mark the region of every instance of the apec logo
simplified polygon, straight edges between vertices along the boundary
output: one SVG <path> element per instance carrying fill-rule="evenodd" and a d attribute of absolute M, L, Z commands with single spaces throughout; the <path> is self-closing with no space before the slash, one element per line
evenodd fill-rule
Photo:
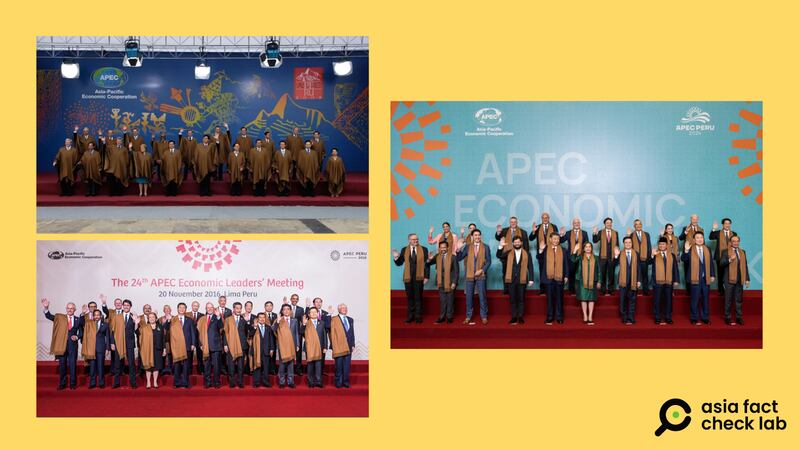
<path fill-rule="evenodd" d="M 496 108 L 482 108 L 475 113 L 474 116 L 475 121 L 480 125 L 485 126 L 496 126 L 500 124 L 503 119 L 502 115 L 503 115 L 502 111 Z"/>
<path fill-rule="evenodd" d="M 119 68 L 111 67 L 105 67 L 95 70 L 92 74 L 92 80 L 95 84 L 97 86 L 101 88 L 118 88 L 124 86 L 128 80 L 127 74 Z"/>
<path fill-rule="evenodd" d="M 52 251 L 48 253 L 48 258 L 54 260 L 59 260 L 64 258 L 65 256 L 64 252 L 58 251 Z"/>

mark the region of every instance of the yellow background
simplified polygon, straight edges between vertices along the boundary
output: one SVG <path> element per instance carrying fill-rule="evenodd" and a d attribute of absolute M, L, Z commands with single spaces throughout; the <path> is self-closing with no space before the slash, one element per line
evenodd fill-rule
<path fill-rule="evenodd" d="M 218 431 L 208 437 L 209 425 L 230 427 L 225 441 L 238 446 L 467 447 L 498 448 L 502 446 L 577 448 L 796 448 L 800 418 L 798 391 L 798 299 L 788 270 L 796 227 L 798 96 L 798 10 L 785 1 L 562 2 L 416 1 L 378 2 L 313 1 L 287 2 L 195 2 L 185 5 L 163 0 L 126 2 L 22 2 L 4 7 L 0 57 L 2 68 L 2 172 L 0 188 L 3 198 L 3 310 L 0 329 L 3 442 L 7 448 L 98 445 L 116 449 L 158 445 L 205 446 L 223 438 Z M 35 297 L 35 35 L 116 35 L 129 33 L 142 35 L 179 34 L 370 35 L 371 84 L 370 326 L 371 330 L 370 419 L 36 419 L 35 414 Z M 765 117 L 765 252 L 769 257 L 764 315 L 763 350 L 636 350 L 390 351 L 388 279 L 389 245 L 389 101 L 434 100 L 763 100 Z M 705 400 L 778 400 L 788 432 L 700 432 L 695 424 L 685 431 L 653 438 L 660 402 L 674 396 L 682 397 L 695 407 Z M 140 239 L 146 236 L 72 236 L 66 238 Z M 325 239 L 285 235 L 284 239 Z M 42 234 L 41 239 L 64 238 Z"/>

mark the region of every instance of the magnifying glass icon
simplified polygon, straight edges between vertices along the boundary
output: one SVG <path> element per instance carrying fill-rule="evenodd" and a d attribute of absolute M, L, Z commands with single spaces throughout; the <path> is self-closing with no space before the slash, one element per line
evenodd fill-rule
<path fill-rule="evenodd" d="M 660 436 L 665 430 L 676 431 L 680 431 L 686 428 L 691 423 L 691 416 L 689 416 L 691 409 L 687 402 L 679 398 L 673 398 L 663 403 L 660 409 L 659 414 L 660 426 L 655 431 L 655 436 Z M 683 411 L 683 418 L 680 423 L 674 424 L 667 417 L 668 410 L 674 406 L 679 406 Z M 682 414 L 678 411 L 674 411 L 672 417 L 675 419 L 679 418 Z"/>

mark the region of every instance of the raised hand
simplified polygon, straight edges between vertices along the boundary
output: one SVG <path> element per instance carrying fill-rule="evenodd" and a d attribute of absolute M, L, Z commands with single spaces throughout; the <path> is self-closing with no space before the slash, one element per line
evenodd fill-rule
<path fill-rule="evenodd" d="M 505 237 L 502 237 L 499 244 L 499 248 L 501 248 L 505 247 L 506 244 Z"/>
<path fill-rule="evenodd" d="M 432 235 L 434 231 L 434 227 L 432 224 L 429 228 L 429 235 Z"/>
<path fill-rule="evenodd" d="M 535 220 L 532 222 L 532 226 L 531 230 L 534 231 L 535 231 L 537 226 L 537 222 Z"/>
<path fill-rule="evenodd" d="M 691 243 L 687 240 L 685 243 L 684 248 L 687 253 L 691 248 Z"/>
<path fill-rule="evenodd" d="M 107 296 L 106 295 L 101 293 L 99 296 L 99 300 L 100 299 L 102 304 L 105 305 L 106 305 L 107 300 Z"/>
<path fill-rule="evenodd" d="M 566 233 L 566 228 L 564 228 L 564 230 L 563 228 L 559 234 L 562 237 L 564 237 Z"/>
<path fill-rule="evenodd" d="M 283 304 L 288 304 L 289 302 L 288 298 L 285 295 L 283 298 Z"/>
<path fill-rule="evenodd" d="M 714 221 L 712 225 L 712 231 L 716 231 L 717 230 L 719 226 L 717 221 Z"/>
<path fill-rule="evenodd" d="M 539 245 L 539 251 L 540 253 L 543 252 L 546 247 L 546 243 L 542 242 L 540 242 Z"/>
<path fill-rule="evenodd" d="M 465 232 L 465 227 L 461 227 L 460 230 L 460 235 L 462 235 L 463 236 Z"/>
<path fill-rule="evenodd" d="M 592 230 L 593 232 L 593 234 L 597 234 L 598 230 L 598 227 L 596 226 L 594 226 Z"/>
<path fill-rule="evenodd" d="M 626 230 L 626 234 L 629 235 L 631 235 L 632 231 L 632 230 L 629 226 Z"/>
<path fill-rule="evenodd" d="M 302 319 L 302 323 L 304 327 L 307 324 L 308 320 L 307 316 L 305 315 L 303 315 Z"/>
<path fill-rule="evenodd" d="M 79 127 L 80 126 L 76 125 L 74 127 L 74 133 L 77 133 L 79 131 Z"/>
<path fill-rule="evenodd" d="M 219 307 L 217 307 L 214 309 L 214 313 L 217 318 L 221 318 L 220 317 L 222 313 Z"/>
<path fill-rule="evenodd" d="M 657 256 L 659 251 L 656 249 L 652 249 L 652 255 L 653 257 Z"/>
<path fill-rule="evenodd" d="M 580 246 L 576 244 L 573 248 L 572 254 L 578 254 L 580 250 Z"/>
<path fill-rule="evenodd" d="M 121 129 L 122 129 L 123 132 L 126 132 L 127 130 L 127 125 L 123 125 Z"/>
<path fill-rule="evenodd" d="M 45 310 L 49 309 L 50 302 L 49 301 L 47 298 L 42 298 L 41 300 L 41 304 L 42 304 Z"/>
<path fill-rule="evenodd" d="M 330 305 L 327 307 L 327 311 L 332 315 L 334 314 L 334 309 L 332 305 Z"/>
<path fill-rule="evenodd" d="M 620 249 L 617 247 L 615 247 L 614 250 L 614 257 L 617 258 L 619 257 L 620 253 Z"/>
<path fill-rule="evenodd" d="M 131 313 L 131 315 L 135 323 L 138 324 L 140 323 L 141 317 L 135 314 L 136 313 Z"/>
<path fill-rule="evenodd" d="M 397 259 L 400 255 L 400 254 L 396 249 L 392 249 L 392 253 L 393 259 Z"/>
<path fill-rule="evenodd" d="M 229 128 L 228 123 L 224 123 L 223 125 L 224 125 L 227 130 Z"/>
<path fill-rule="evenodd" d="M 310 307 L 311 306 L 311 302 L 309 297 L 306 297 L 305 299 L 305 303 L 306 307 Z"/>
<path fill-rule="evenodd" d="M 496 228 L 496 232 L 499 233 L 502 231 L 502 225 L 500 225 L 498 224 Z"/>
<path fill-rule="evenodd" d="M 185 129 L 181 128 L 179 130 L 179 134 L 182 134 L 184 130 Z"/>
<path fill-rule="evenodd" d="M 81 308 L 82 314 L 86 314 L 88 311 L 88 307 L 85 303 Z"/>

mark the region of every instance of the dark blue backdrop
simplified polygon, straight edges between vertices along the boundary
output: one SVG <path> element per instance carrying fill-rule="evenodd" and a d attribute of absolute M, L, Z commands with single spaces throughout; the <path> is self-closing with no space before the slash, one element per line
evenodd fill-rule
<path fill-rule="evenodd" d="M 195 60 L 146 58 L 141 68 L 123 68 L 121 58 L 94 58 L 80 59 L 80 78 L 72 80 L 60 78 L 60 59 L 38 57 L 37 62 L 37 172 L 51 171 L 52 159 L 66 137 L 71 137 L 74 125 L 90 127 L 92 135 L 97 136 L 97 128 L 114 129 L 119 135 L 122 125 L 137 126 L 147 136 L 165 129 L 169 138 L 176 139 L 179 128 L 194 129 L 196 134 L 209 132 L 227 121 L 234 137 L 241 126 L 247 126 L 251 137 L 261 137 L 266 129 L 271 130 L 273 140 L 277 141 L 290 134 L 293 127 L 299 127 L 303 136 L 310 138 L 313 130 L 320 130 L 328 151 L 337 146 L 349 172 L 367 172 L 368 166 L 368 57 L 353 58 L 354 70 L 350 76 L 338 77 L 333 74 L 330 58 L 285 58 L 282 67 L 275 69 L 261 69 L 257 59 L 211 59 L 212 74 L 209 80 L 194 80 Z M 321 90 L 295 92 L 295 69 L 301 69 L 300 79 L 314 78 L 315 73 L 306 74 L 305 68 L 316 68 L 322 71 Z M 309 94 L 322 99 L 307 99 Z"/>

